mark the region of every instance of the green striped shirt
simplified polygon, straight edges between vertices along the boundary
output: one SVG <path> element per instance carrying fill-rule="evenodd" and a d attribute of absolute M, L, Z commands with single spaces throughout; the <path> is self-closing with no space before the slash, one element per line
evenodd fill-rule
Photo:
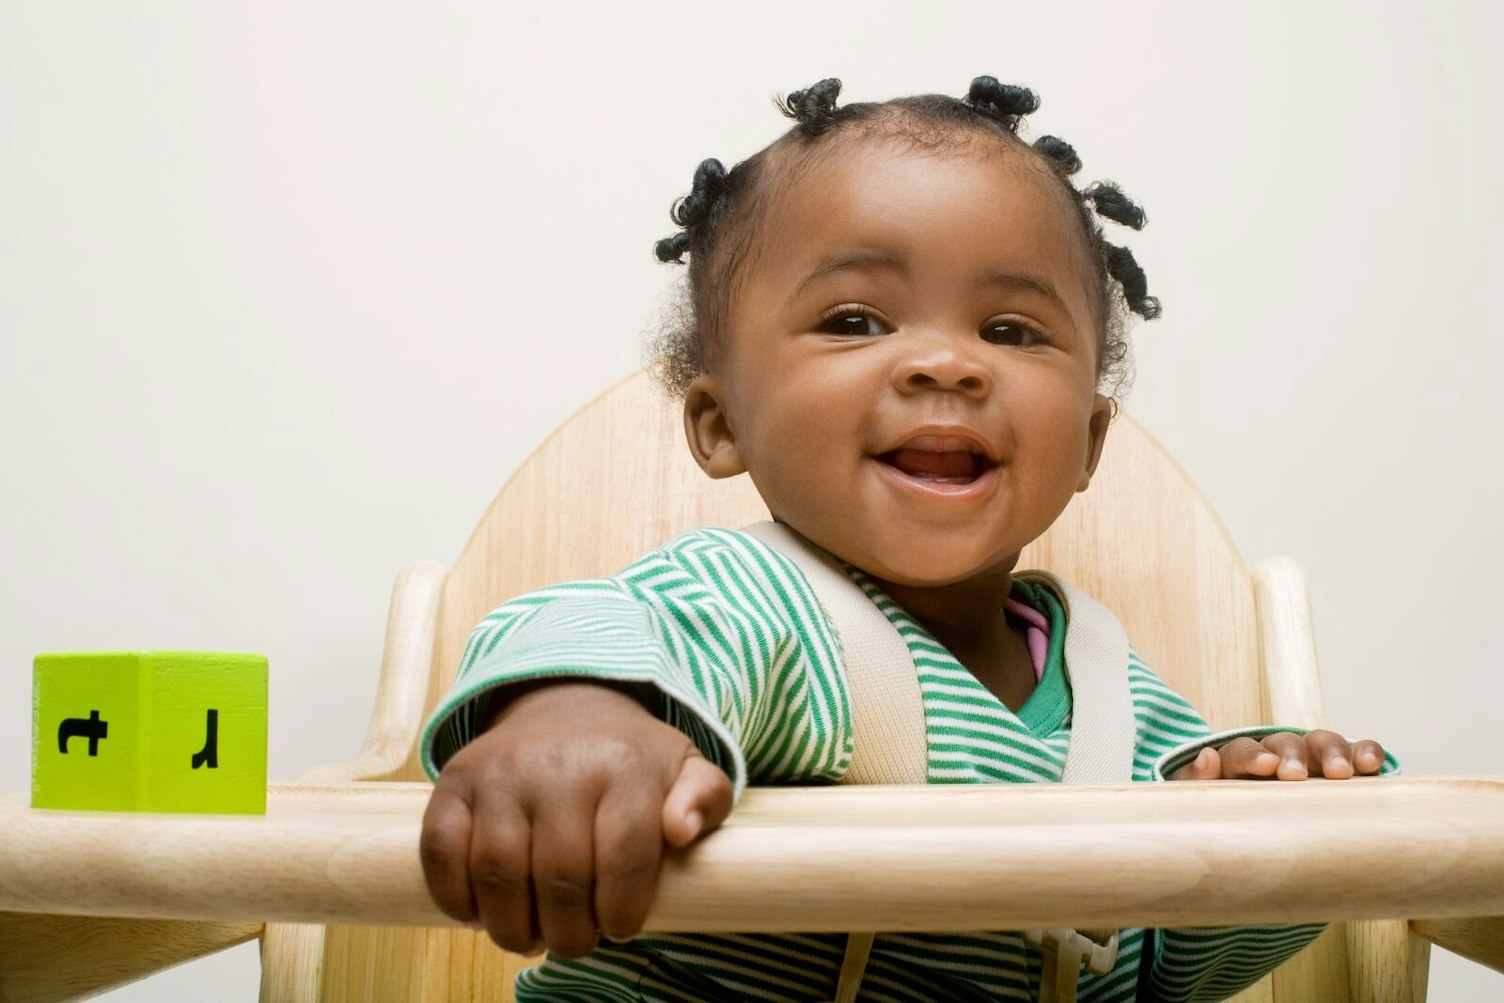
<path fill-rule="evenodd" d="M 612 577 L 557 585 L 512 600 L 488 615 L 471 634 L 454 684 L 425 729 L 422 758 L 430 777 L 475 733 L 480 697 L 498 685 L 551 676 L 591 678 L 652 686 L 662 694 L 665 720 L 683 731 L 731 777 L 737 797 L 748 783 L 837 783 L 849 767 L 853 748 L 850 706 L 836 637 L 801 571 L 765 544 L 735 530 L 702 529 L 680 535 Z M 844 950 L 845 935 L 645 935 L 627 945 L 606 944 L 579 960 L 552 956 L 517 977 L 518 1001 L 806 1001 L 831 999 Z M 1060 781 L 1070 740 L 1070 690 L 1063 670 L 1064 610 L 1049 589 L 1020 582 L 1021 597 L 1051 619 L 1050 650 L 1042 680 L 1018 713 L 1007 708 L 919 624 L 857 569 L 847 570 L 901 634 L 916 662 L 926 723 L 929 783 L 1031 783 Z M 1249 985 L 1318 935 L 1321 925 L 1122 931 L 1117 965 L 1106 975 L 1083 974 L 1078 994 L 1082 1001 L 1154 1000 L 1217 1000 Z M 877 937 L 862 983 L 862 1001 L 1034 1000 L 1038 991 L 1042 960 L 1014 931 L 957 934 L 883 934 Z M 1129 683 L 1137 727 L 1133 780 L 1159 781 L 1209 741 L 1226 742 L 1233 732 L 1213 737 L 1204 721 L 1130 650 Z"/>

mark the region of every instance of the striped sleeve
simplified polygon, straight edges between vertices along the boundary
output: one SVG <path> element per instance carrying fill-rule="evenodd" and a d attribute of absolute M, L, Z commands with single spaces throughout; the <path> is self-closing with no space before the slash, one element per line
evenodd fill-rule
<path fill-rule="evenodd" d="M 453 685 L 426 726 L 422 742 L 424 769 L 434 778 L 454 753 L 475 736 L 483 698 L 498 687 L 546 678 L 600 680 L 620 685 L 651 687 L 662 695 L 664 720 L 686 733 L 708 759 L 727 771 L 738 797 L 748 782 L 772 778 L 810 782 L 838 780 L 850 764 L 851 732 L 835 637 L 802 574 L 783 557 L 749 536 L 725 530 L 704 529 L 683 534 L 611 577 L 563 584 L 515 598 L 491 613 L 471 632 Z"/>
<path fill-rule="evenodd" d="M 1135 651 L 1129 648 L 1129 686 L 1138 728 L 1134 757 L 1133 777 L 1136 781 L 1165 779 L 1156 772 L 1158 764 L 1182 750 L 1197 747 L 1211 735 L 1211 730 L 1197 712 L 1177 693 L 1152 672 Z"/>

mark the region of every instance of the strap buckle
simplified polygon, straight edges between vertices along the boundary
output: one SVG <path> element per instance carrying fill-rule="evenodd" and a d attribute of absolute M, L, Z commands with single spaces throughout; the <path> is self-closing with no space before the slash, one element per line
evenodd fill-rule
<path fill-rule="evenodd" d="M 1044 962 L 1040 991 L 1040 1003 L 1074 1003 L 1082 967 L 1092 974 L 1101 975 L 1111 971 L 1117 960 L 1119 944 L 1118 931 L 1089 931 L 1097 935 L 1108 934 L 1100 940 L 1075 929 L 1023 930 L 1024 943 L 1042 952 Z"/>

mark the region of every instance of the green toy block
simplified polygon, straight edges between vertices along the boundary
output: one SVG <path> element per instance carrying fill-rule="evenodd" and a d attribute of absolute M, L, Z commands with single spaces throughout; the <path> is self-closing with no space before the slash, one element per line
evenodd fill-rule
<path fill-rule="evenodd" d="M 34 660 L 32 806 L 38 808 L 250 814 L 265 813 L 266 794 L 268 669 L 265 656 L 233 653 L 151 651 L 104 653 L 47 653 Z"/>

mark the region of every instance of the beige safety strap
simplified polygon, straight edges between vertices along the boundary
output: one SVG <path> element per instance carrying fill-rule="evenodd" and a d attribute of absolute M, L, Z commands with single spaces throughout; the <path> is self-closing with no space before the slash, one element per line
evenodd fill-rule
<path fill-rule="evenodd" d="M 1045 585 L 1060 597 L 1069 624 L 1064 647 L 1065 670 L 1072 689 L 1072 733 L 1061 783 L 1068 784 L 1130 784 L 1137 730 L 1128 681 L 1129 650 L 1125 630 L 1114 615 L 1091 597 L 1051 573 L 1025 570 L 1014 574 L 1015 579 Z"/>
<path fill-rule="evenodd" d="M 859 588 L 834 557 L 780 523 L 759 522 L 742 530 L 780 552 L 803 571 L 834 629 L 842 653 L 852 717 L 853 756 L 843 784 L 925 784 L 928 778 L 928 754 L 922 701 L 916 670 L 907 645 L 884 613 Z"/>
<path fill-rule="evenodd" d="M 782 524 L 762 521 L 742 529 L 788 558 L 803 572 L 832 626 L 841 650 L 852 720 L 853 754 L 843 784 L 926 784 L 928 779 L 928 752 L 921 694 L 913 659 L 905 642 L 883 612 L 859 588 L 833 556 Z M 876 933 L 870 931 L 850 932 L 833 1003 L 855 1003 Z"/>
<path fill-rule="evenodd" d="M 862 591 L 833 556 L 780 523 L 760 522 L 742 529 L 788 558 L 803 572 L 832 625 L 840 645 L 852 715 L 853 758 L 843 783 L 878 784 L 922 784 L 927 782 L 927 741 L 922 698 L 911 653 L 893 624 Z M 1047 585 L 1062 599 L 1070 625 L 1065 642 L 1065 663 L 1073 691 L 1072 738 L 1062 779 L 1063 783 L 1129 783 L 1136 728 L 1127 681 L 1127 636 L 1114 616 L 1090 597 L 1047 572 L 1021 572 L 1016 577 Z M 1117 957 L 1117 930 L 1024 931 L 1025 941 L 1041 951 L 1046 961 L 1040 1001 L 1063 1003 L 1073 1002 L 1081 968 L 1100 974 L 1110 970 Z M 871 931 L 850 933 L 834 1003 L 855 1003 L 875 935 Z"/>
<path fill-rule="evenodd" d="M 857 996 L 875 937 L 875 932 L 853 932 L 848 935 L 848 940 L 841 970 L 838 977 L 837 992 L 832 1003 L 857 1003 Z"/>
<path fill-rule="evenodd" d="M 1014 578 L 1047 586 L 1061 599 L 1069 626 L 1064 644 L 1064 663 L 1072 691 L 1072 734 L 1061 782 L 1065 784 L 1130 784 L 1137 728 L 1128 681 L 1128 645 L 1126 633 L 1116 617 L 1093 598 L 1053 574 L 1036 570 L 1015 573 Z M 1025 931 L 1025 940 L 1042 951 L 1046 960 L 1040 995 L 1041 1003 L 1073 1002 L 1081 967 L 1102 975 L 1116 963 L 1118 933 L 1111 929 Z"/>

